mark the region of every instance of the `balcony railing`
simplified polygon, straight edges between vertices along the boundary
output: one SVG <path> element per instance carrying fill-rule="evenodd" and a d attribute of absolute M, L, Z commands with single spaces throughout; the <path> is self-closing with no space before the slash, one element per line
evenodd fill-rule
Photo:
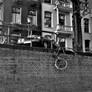
<path fill-rule="evenodd" d="M 68 3 L 60 1 L 60 5 L 64 7 L 72 8 L 71 3 L 66 2 Z"/>
<path fill-rule="evenodd" d="M 57 33 L 62 36 L 67 37 L 68 36 L 72 36 L 73 38 L 73 27 L 71 26 L 65 26 L 57 25 L 56 32 Z"/>
<path fill-rule="evenodd" d="M 57 25 L 57 29 L 56 27 L 57 32 L 61 32 L 68 33 L 72 33 L 73 31 L 73 27 L 71 26 L 63 25 L 65 26 L 59 25 Z"/>
<path fill-rule="evenodd" d="M 62 11 L 66 12 L 67 10 L 67 12 L 72 11 L 72 4 L 71 3 L 67 3 L 60 1 L 60 5 L 59 3 L 58 8 Z"/>

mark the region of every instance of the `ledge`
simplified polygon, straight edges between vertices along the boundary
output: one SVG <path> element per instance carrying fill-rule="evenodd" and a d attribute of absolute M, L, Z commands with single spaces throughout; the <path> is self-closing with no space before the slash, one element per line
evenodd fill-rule
<path fill-rule="evenodd" d="M 0 48 L 4 48 L 8 49 L 6 48 L 10 49 L 23 50 L 38 51 L 41 52 L 48 52 L 52 53 L 54 51 L 51 49 L 47 49 L 40 47 L 42 48 L 38 47 L 32 47 L 20 45 L 12 45 L 0 44 Z"/>
<path fill-rule="evenodd" d="M 0 44 L 0 48 L 4 48 L 8 49 L 6 48 L 10 49 L 23 50 L 28 50 L 33 51 L 44 52 L 53 53 L 57 50 L 53 49 L 47 48 L 49 49 L 44 48 L 40 47 L 42 48 L 38 47 L 32 47 L 26 46 L 12 45 Z M 83 53 L 85 52 L 76 52 L 76 55 L 87 56 L 92 56 L 92 53 L 87 52 Z M 59 53 L 59 54 L 63 53 L 61 54 L 65 53 L 63 54 L 75 55 L 75 53 L 70 51 L 67 51 L 63 52 L 62 49 Z"/>

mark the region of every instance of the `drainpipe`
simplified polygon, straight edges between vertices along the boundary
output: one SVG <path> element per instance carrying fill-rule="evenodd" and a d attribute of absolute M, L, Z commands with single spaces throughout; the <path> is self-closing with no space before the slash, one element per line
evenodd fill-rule
<path fill-rule="evenodd" d="M 59 10 L 57 6 L 57 25 L 59 25 Z"/>
<path fill-rule="evenodd" d="M 57 20 L 56 31 L 55 32 L 57 33 L 58 32 L 59 20 L 59 12 L 58 5 L 60 4 L 58 0 L 56 0 L 55 5 L 56 5 L 55 9 L 56 9 Z M 58 39 L 57 36 L 57 35 L 56 33 L 55 35 L 55 39 L 56 43 Z"/>

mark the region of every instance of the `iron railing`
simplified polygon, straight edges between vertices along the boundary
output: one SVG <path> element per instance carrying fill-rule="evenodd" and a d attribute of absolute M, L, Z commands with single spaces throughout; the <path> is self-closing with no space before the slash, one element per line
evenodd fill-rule
<path fill-rule="evenodd" d="M 60 1 L 59 0 L 61 7 L 72 8 L 72 6 L 70 2 L 66 2 Z"/>
<path fill-rule="evenodd" d="M 73 27 L 72 26 L 62 25 L 57 25 L 57 29 L 56 27 L 57 32 L 65 33 L 68 34 L 68 33 L 73 34 Z"/>

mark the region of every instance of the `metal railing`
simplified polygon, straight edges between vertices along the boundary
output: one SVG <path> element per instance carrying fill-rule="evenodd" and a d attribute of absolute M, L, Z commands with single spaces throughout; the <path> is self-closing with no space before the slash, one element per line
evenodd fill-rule
<path fill-rule="evenodd" d="M 57 30 L 59 32 L 72 33 L 73 33 L 73 27 L 72 26 L 62 25 L 57 25 L 56 31 Z"/>
<path fill-rule="evenodd" d="M 60 1 L 59 0 L 61 7 L 70 8 L 72 8 L 72 4 L 70 2 L 66 2 Z"/>

